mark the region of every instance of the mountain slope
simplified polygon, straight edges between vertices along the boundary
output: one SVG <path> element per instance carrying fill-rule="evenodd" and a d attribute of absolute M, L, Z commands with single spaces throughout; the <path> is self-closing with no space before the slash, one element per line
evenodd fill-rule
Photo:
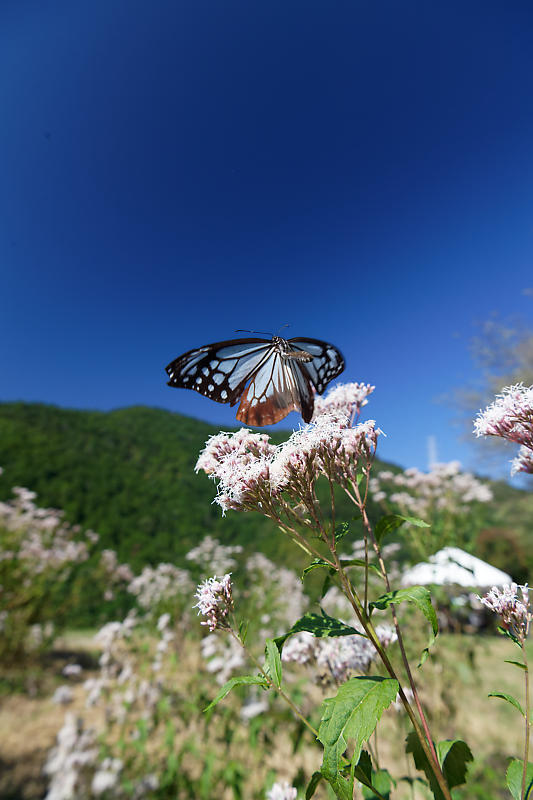
<path fill-rule="evenodd" d="M 63 508 L 69 521 L 96 530 L 101 536 L 101 546 L 116 549 L 121 558 L 137 568 L 148 562 L 169 561 L 180 563 L 188 551 L 208 533 L 228 544 L 241 544 L 251 551 L 260 550 L 281 564 L 291 550 L 294 561 L 294 546 L 278 533 L 274 524 L 257 514 L 229 513 L 223 518 L 218 506 L 212 504 L 216 486 L 203 474 L 195 475 L 194 466 L 207 437 L 219 430 L 208 424 L 161 409 L 134 407 L 107 412 L 71 410 L 40 404 L 0 403 L 0 465 L 5 470 L 0 477 L 0 500 L 9 498 L 12 486 L 21 485 L 37 492 L 39 505 Z M 533 510 L 533 495 L 499 483 L 491 485 L 498 500 L 482 510 L 482 526 L 490 531 L 487 556 L 494 551 L 493 564 L 512 571 L 498 556 L 502 541 L 499 529 L 515 531 L 527 553 L 532 534 L 529 525 Z M 354 513 L 353 507 L 340 494 L 337 519 L 351 520 Z M 370 506 L 370 517 L 377 516 L 378 510 Z M 513 557 L 512 547 L 505 560 Z M 278 433 L 275 442 L 285 437 Z"/>

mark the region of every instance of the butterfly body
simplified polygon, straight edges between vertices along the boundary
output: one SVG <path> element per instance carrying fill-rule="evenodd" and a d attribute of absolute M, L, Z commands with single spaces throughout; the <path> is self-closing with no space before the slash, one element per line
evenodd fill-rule
<path fill-rule="evenodd" d="M 314 405 L 314 391 L 322 394 L 328 383 L 341 373 L 345 365 L 342 355 L 334 346 L 320 340 L 300 337 L 287 340 L 275 335 L 271 340 L 252 338 L 231 340 L 210 344 L 187 352 L 172 361 L 166 368 L 169 386 L 192 389 L 217 402 L 235 404 L 240 400 L 237 419 L 249 425 L 262 426 L 276 423 L 293 410 L 301 411 L 305 422 L 311 421 Z"/>

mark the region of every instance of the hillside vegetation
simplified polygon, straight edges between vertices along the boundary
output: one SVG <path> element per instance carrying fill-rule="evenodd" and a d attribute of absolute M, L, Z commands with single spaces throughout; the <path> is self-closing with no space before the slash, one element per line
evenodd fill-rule
<path fill-rule="evenodd" d="M 206 439 L 218 429 L 200 421 L 160 409 L 135 407 L 106 412 L 71 410 L 40 404 L 0 403 L 0 464 L 4 471 L 0 478 L 0 500 L 9 498 L 13 486 L 22 485 L 36 492 L 38 505 L 64 509 L 68 521 L 97 531 L 101 537 L 101 546 L 113 548 L 136 569 L 147 563 L 170 561 L 179 564 L 190 549 L 208 533 L 227 544 L 242 544 L 247 551 L 260 550 L 278 562 L 284 561 L 289 543 L 277 533 L 272 523 L 256 514 L 229 513 L 223 518 L 218 506 L 212 503 L 215 492 L 215 485 L 202 474 L 195 475 L 194 465 Z M 505 569 L 518 560 L 530 562 L 531 530 L 528 521 L 533 517 L 533 496 L 502 483 L 492 483 L 495 501 L 483 508 L 479 523 L 483 544 L 481 554 Z M 353 508 L 340 497 L 338 518 L 348 520 L 353 516 Z M 378 509 L 370 507 L 371 515 L 378 517 Z M 377 468 L 399 469 L 382 463 Z"/>

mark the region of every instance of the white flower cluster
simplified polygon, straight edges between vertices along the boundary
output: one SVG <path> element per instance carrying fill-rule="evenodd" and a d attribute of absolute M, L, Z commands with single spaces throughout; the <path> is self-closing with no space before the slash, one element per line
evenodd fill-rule
<path fill-rule="evenodd" d="M 374 455 L 380 431 L 372 420 L 351 428 L 347 417 L 337 414 L 321 414 L 314 422 L 293 433 L 286 442 L 277 447 L 269 445 L 267 436 L 242 429 L 234 435 L 223 433 L 210 439 L 197 462 L 196 469 L 201 469 L 219 481 L 216 501 L 224 510 L 263 510 L 285 491 L 297 499 L 302 490 L 302 483 L 313 483 L 322 473 L 342 484 L 354 480 L 357 463 L 362 460 L 367 467 Z"/>
<path fill-rule="evenodd" d="M 233 609 L 231 574 L 227 574 L 221 578 L 217 578 L 216 575 L 207 579 L 197 587 L 195 596 L 198 600 L 194 607 L 198 609 L 198 613 L 207 617 L 207 621 L 202 621 L 201 624 L 208 626 L 211 632 L 217 629 L 224 629 L 228 627 L 228 615 Z"/>
<path fill-rule="evenodd" d="M 243 649 L 239 643 L 232 637 L 221 637 L 215 633 L 211 633 L 204 637 L 201 643 L 201 653 L 203 658 L 206 662 L 206 668 L 209 672 L 214 674 L 217 682 L 222 685 L 228 680 L 234 672 L 245 666 L 246 660 Z"/>
<path fill-rule="evenodd" d="M 204 573 L 211 574 L 224 574 L 229 572 L 237 566 L 237 561 L 232 557 L 236 554 L 242 553 L 243 547 L 238 545 L 232 546 L 223 545 L 216 539 L 210 536 L 205 536 L 199 545 L 187 553 L 186 558 L 188 561 L 192 561 L 199 565 Z"/>
<path fill-rule="evenodd" d="M 266 800 L 296 800 L 297 796 L 297 789 L 291 786 L 286 781 L 282 783 L 276 782 L 266 794 Z"/>
<path fill-rule="evenodd" d="M 334 387 L 330 388 L 326 396 L 315 396 L 314 414 L 313 417 L 315 419 L 322 414 L 340 414 L 347 417 L 351 420 L 358 417 L 362 408 L 368 404 L 368 396 L 374 391 L 375 386 L 369 384 L 352 382 L 345 384 L 339 383 Z"/>
<path fill-rule="evenodd" d="M 75 798 L 82 800 L 91 797 L 91 784 L 98 758 L 98 747 L 94 730 L 84 730 L 82 721 L 69 712 L 65 717 L 65 721 L 57 736 L 57 744 L 50 752 L 44 767 L 44 771 L 50 781 L 45 800 L 71 800 Z"/>
<path fill-rule="evenodd" d="M 140 606 L 145 609 L 153 609 L 163 602 L 172 600 L 180 596 L 185 596 L 191 593 L 193 585 L 188 572 L 169 563 L 160 563 L 155 567 L 145 566 L 140 575 L 135 577 L 129 584 L 127 588 L 130 593 L 136 596 Z"/>
<path fill-rule="evenodd" d="M 318 677 L 322 680 L 332 681 L 338 684 L 345 682 L 354 673 L 365 673 L 370 665 L 377 655 L 375 648 L 367 638 L 361 635 L 351 635 L 329 638 L 317 638 L 307 632 L 301 632 L 292 636 L 284 646 L 281 659 L 285 662 L 294 662 L 307 665 L 318 670 Z M 376 628 L 376 635 L 385 648 L 397 639 L 394 629 L 387 625 L 381 625 Z"/>
<path fill-rule="evenodd" d="M 108 549 L 104 549 L 101 554 L 100 561 L 102 567 L 105 573 L 107 581 L 107 588 L 104 596 L 106 600 L 113 599 L 113 591 L 111 587 L 119 587 L 130 583 L 134 578 L 134 574 L 129 565 L 125 563 L 119 564 L 117 554 L 114 550 Z"/>
<path fill-rule="evenodd" d="M 480 598 L 482 604 L 495 613 L 499 615 L 504 628 L 513 633 L 522 643 L 528 635 L 530 623 L 533 618 L 533 608 L 530 603 L 528 584 L 520 587 L 513 583 L 509 585 L 505 585 L 501 588 L 493 587 L 484 597 Z M 520 588 L 520 596 L 517 592 Z"/>
<path fill-rule="evenodd" d="M 85 561 L 88 557 L 88 542 L 93 543 L 95 534 L 88 530 L 84 536 L 87 541 L 73 539 L 80 531 L 79 526 L 70 526 L 63 519 L 63 512 L 55 509 L 37 507 L 34 502 L 36 494 L 23 487 L 13 487 L 15 498 L 9 502 L 0 502 L 0 526 L 13 534 L 11 549 L 2 553 L 2 559 L 17 559 L 24 564 L 24 568 L 35 574 L 44 573 L 48 568 L 57 569 Z"/>
<path fill-rule="evenodd" d="M 99 748 L 95 731 L 91 729 L 85 729 L 82 720 L 67 712 L 63 725 L 58 734 L 56 746 L 49 752 L 43 771 L 50 778 L 45 800 L 90 800 L 104 796 L 124 797 L 120 784 L 124 763 L 121 759 L 109 757 L 99 760 Z M 145 800 L 158 788 L 159 782 L 155 774 L 148 774 L 133 783 L 131 796 L 136 800 Z"/>
<path fill-rule="evenodd" d="M 525 387 L 522 383 L 512 386 L 504 387 L 494 402 L 483 411 L 480 411 L 474 422 L 474 431 L 477 436 L 497 436 L 520 445 L 519 455 L 512 461 L 511 475 L 521 472 L 533 473 L 533 386 Z"/>
<path fill-rule="evenodd" d="M 413 467 L 399 473 L 383 470 L 370 479 L 369 486 L 375 502 L 387 501 L 410 513 L 423 517 L 428 517 L 435 511 L 445 511 L 453 513 L 462 513 L 468 510 L 468 505 L 474 502 L 490 502 L 493 496 L 490 488 L 470 473 L 461 472 L 460 462 L 454 461 L 447 463 L 435 463 L 427 473 Z"/>
<path fill-rule="evenodd" d="M 256 553 L 246 560 L 246 568 L 251 584 L 246 600 L 247 604 L 252 603 L 255 613 L 260 619 L 262 626 L 260 633 L 262 639 L 271 638 L 288 629 L 294 622 L 302 616 L 309 602 L 308 597 L 304 592 L 302 582 L 296 574 L 290 569 L 276 565 L 261 553 Z"/>

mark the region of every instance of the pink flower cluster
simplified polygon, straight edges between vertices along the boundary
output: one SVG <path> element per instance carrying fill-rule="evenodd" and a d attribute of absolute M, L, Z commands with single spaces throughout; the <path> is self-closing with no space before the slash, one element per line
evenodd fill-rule
<path fill-rule="evenodd" d="M 283 648 L 282 657 L 283 662 L 294 662 L 313 667 L 316 671 L 316 680 L 328 682 L 343 683 L 354 673 L 366 673 L 370 665 L 378 655 L 369 639 L 363 636 L 353 635 L 329 638 L 317 638 L 307 632 L 300 632 L 291 637 Z M 385 647 L 396 641 L 397 637 L 394 629 L 387 625 L 380 625 L 375 629 L 381 644 Z"/>
<path fill-rule="evenodd" d="M 315 419 L 322 414 L 340 414 L 347 417 L 353 422 L 354 419 L 358 418 L 363 406 L 367 405 L 368 401 L 368 396 L 374 391 L 375 386 L 363 383 L 352 382 L 344 384 L 341 383 L 330 389 L 327 395 L 323 397 L 319 395 L 315 396 L 314 414 L 313 418 Z"/>
<path fill-rule="evenodd" d="M 357 466 L 363 461 L 363 468 L 368 468 L 375 454 L 380 430 L 372 420 L 349 428 L 349 418 L 338 414 L 321 414 L 314 422 L 294 432 L 286 442 L 277 447 L 270 444 L 266 434 L 256 434 L 243 429 L 234 434 L 223 433 L 210 438 L 195 467 L 219 481 L 216 502 L 224 509 L 265 511 L 284 491 L 298 501 L 322 473 L 343 486 L 355 479 Z"/>
<path fill-rule="evenodd" d="M 9 502 L 0 502 L 0 526 L 14 535 L 10 539 L 11 547 L 2 553 L 1 559 L 15 559 L 24 564 L 24 568 L 34 574 L 39 574 L 48 569 L 56 569 L 85 561 L 89 556 L 88 547 L 99 537 L 90 530 L 84 534 L 85 540 L 73 538 L 80 532 L 79 526 L 70 526 L 63 519 L 63 512 L 55 509 L 37 507 L 34 502 L 36 494 L 23 487 L 13 487 L 15 498 Z"/>
<path fill-rule="evenodd" d="M 533 610 L 530 604 L 528 584 L 519 587 L 514 582 L 510 586 L 505 584 L 502 588 L 494 587 L 483 597 L 479 598 L 482 604 L 492 611 L 500 616 L 503 627 L 514 634 L 520 641 L 524 641 L 529 631 L 529 626 L 533 616 Z M 517 592 L 520 588 L 520 596 Z"/>
<path fill-rule="evenodd" d="M 388 501 L 406 511 L 422 517 L 431 517 L 433 512 L 445 511 L 451 513 L 462 513 L 468 511 L 468 505 L 474 502 L 490 502 L 492 495 L 491 489 L 470 473 L 461 472 L 460 462 L 454 461 L 446 463 L 434 463 L 427 474 L 413 467 L 399 473 L 394 473 L 389 470 L 383 470 L 370 479 L 370 489 L 376 502 Z"/>
<path fill-rule="evenodd" d="M 208 626 L 211 632 L 217 629 L 226 629 L 229 627 L 227 618 L 229 614 L 233 609 L 231 578 L 230 574 L 227 574 L 220 579 L 214 576 L 206 580 L 198 586 L 195 596 L 199 601 L 194 607 L 199 609 L 198 613 L 208 618 L 200 624 Z"/>
<path fill-rule="evenodd" d="M 474 422 L 474 431 L 477 436 L 497 436 L 521 445 L 518 457 L 513 460 L 511 474 L 518 472 L 533 473 L 533 386 L 527 387 L 521 384 L 505 387 L 495 401 L 483 411 L 479 413 Z"/>

